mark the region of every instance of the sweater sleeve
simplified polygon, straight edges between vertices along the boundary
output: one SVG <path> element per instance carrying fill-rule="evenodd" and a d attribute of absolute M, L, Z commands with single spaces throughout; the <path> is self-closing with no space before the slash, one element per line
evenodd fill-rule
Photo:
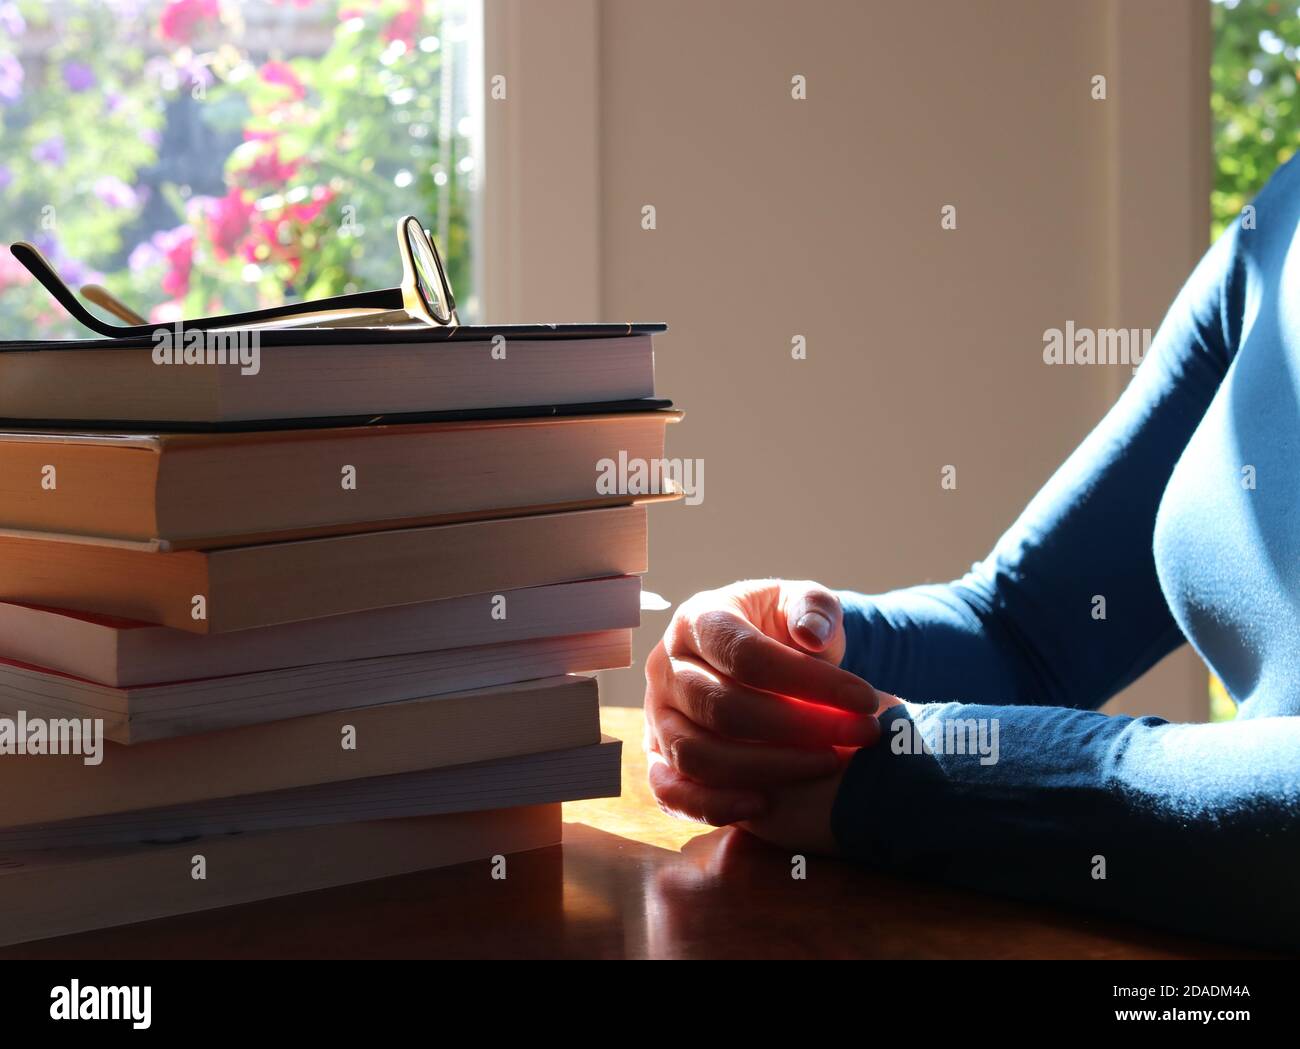
<path fill-rule="evenodd" d="M 1219 724 L 1181 725 L 1060 708 L 966 704 L 905 704 L 882 715 L 882 742 L 857 752 L 833 805 L 832 828 L 846 855 L 883 870 L 1036 901 L 1062 903 L 1216 938 L 1294 949 L 1300 945 L 1300 903 L 1293 880 L 1300 857 L 1300 717 L 1264 717 Z"/>
<path fill-rule="evenodd" d="M 833 828 L 844 853 L 883 869 L 1026 898 L 1078 905 L 1188 931 L 1265 943 L 1300 946 L 1300 906 L 1290 881 L 1300 850 L 1300 718 L 1248 716 L 1230 724 L 1172 725 L 1155 718 L 1105 717 L 1095 709 L 1184 640 L 1160 590 L 1152 544 L 1157 509 L 1171 472 L 1232 362 L 1248 303 L 1247 272 L 1233 227 L 1207 254 L 1177 298 L 1137 373 L 1115 406 L 1043 488 L 988 556 L 959 581 L 872 596 L 844 593 L 848 669 L 909 702 L 885 713 L 881 743 L 854 756 L 834 805 Z M 1270 709 L 1300 714 L 1300 695 Z"/>
<path fill-rule="evenodd" d="M 1153 339 L 1149 353 L 1115 406 L 1045 485 L 988 556 L 959 581 L 877 595 L 842 594 L 848 646 L 843 666 L 877 686 L 906 699 L 1042 704 L 1094 709 L 1184 641 L 1158 583 L 1152 543 L 1157 509 L 1173 468 L 1227 371 L 1239 335 L 1245 282 L 1234 230 L 1225 233 L 1197 267 Z"/>

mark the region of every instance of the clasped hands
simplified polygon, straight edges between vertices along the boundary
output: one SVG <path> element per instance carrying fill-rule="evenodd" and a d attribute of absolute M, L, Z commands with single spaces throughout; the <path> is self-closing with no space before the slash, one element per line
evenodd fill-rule
<path fill-rule="evenodd" d="M 831 808 L 847 765 L 858 748 L 874 745 L 881 736 L 877 713 L 900 701 L 840 667 L 846 643 L 841 604 L 829 589 L 808 581 L 761 580 L 740 582 L 696 595 L 681 605 L 646 663 L 645 736 L 651 788 L 662 809 L 673 814 L 717 826 L 736 824 L 777 845 L 827 854 L 838 852 L 831 830 Z"/>

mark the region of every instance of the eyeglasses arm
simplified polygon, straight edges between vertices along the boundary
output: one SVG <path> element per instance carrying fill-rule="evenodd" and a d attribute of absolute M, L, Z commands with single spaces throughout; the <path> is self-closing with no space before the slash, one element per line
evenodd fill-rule
<path fill-rule="evenodd" d="M 144 325 L 148 323 L 146 319 L 135 312 L 110 293 L 106 288 L 96 284 L 85 284 L 80 289 L 82 297 L 106 310 L 131 325 Z"/>
<path fill-rule="evenodd" d="M 306 316 L 310 314 L 356 309 L 383 311 L 402 310 L 404 301 L 401 287 L 348 294 L 241 313 L 189 319 L 182 322 L 185 326 L 195 329 L 205 329 L 247 326 L 279 318 Z M 26 242 L 17 242 L 10 245 L 11 253 L 77 321 L 96 333 L 111 337 L 120 337 L 151 334 L 157 326 L 146 323 L 114 324 L 102 320 L 89 312 L 36 247 Z M 109 299 L 124 311 L 139 316 L 105 292 Z M 125 320 L 123 313 L 101 301 L 104 307 Z"/>

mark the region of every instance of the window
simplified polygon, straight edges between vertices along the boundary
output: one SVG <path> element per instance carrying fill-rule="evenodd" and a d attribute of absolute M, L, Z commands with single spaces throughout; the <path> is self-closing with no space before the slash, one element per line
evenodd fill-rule
<path fill-rule="evenodd" d="M 1213 232 L 1215 238 L 1233 221 L 1267 181 L 1270 175 L 1300 147 L 1300 68 L 1296 65 L 1300 46 L 1300 11 L 1295 0 L 1288 4 L 1270 0 L 1212 0 L 1214 46 L 1211 73 L 1211 100 L 1214 128 L 1215 182 L 1212 196 Z"/>
<path fill-rule="evenodd" d="M 153 322 L 395 285 L 401 275 L 393 224 L 402 214 L 415 214 L 431 228 L 445 257 L 464 321 L 479 316 L 473 233 L 481 137 L 482 0 L 0 0 L 0 237 L 35 242 L 69 284 L 99 283 Z M 5 251 L 0 261 L 0 300 L 7 338 L 86 337 Z"/>

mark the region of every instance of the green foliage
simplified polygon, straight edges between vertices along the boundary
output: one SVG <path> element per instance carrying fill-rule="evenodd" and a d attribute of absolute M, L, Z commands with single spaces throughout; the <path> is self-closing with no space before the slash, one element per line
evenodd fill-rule
<path fill-rule="evenodd" d="M 1300 15 L 1295 0 L 1288 4 L 1267 0 L 1213 0 L 1212 15 L 1215 41 L 1211 69 L 1211 105 L 1213 118 L 1216 173 L 1212 199 L 1213 234 L 1216 238 L 1241 212 L 1280 164 L 1288 160 L 1300 145 L 1300 113 L 1297 109 L 1298 68 L 1296 62 L 1300 41 Z"/>
<path fill-rule="evenodd" d="M 65 0 L 56 7 L 41 0 L 0 1 L 0 239 L 35 241 L 69 283 L 99 282 L 138 311 L 160 321 L 397 284 L 400 272 L 394 229 L 401 214 L 416 214 L 436 233 L 460 302 L 472 293 L 468 233 L 469 146 L 443 106 L 445 44 L 440 4 L 420 0 L 341 0 L 313 5 L 281 0 L 284 12 L 332 35 L 312 53 L 263 56 L 250 38 L 240 6 L 224 0 L 138 0 L 134 18 L 120 18 L 122 7 L 93 0 Z M 0 262 L 0 299 L 8 338 L 86 336 L 6 254 Z"/>
<path fill-rule="evenodd" d="M 44 6 L 36 1 L 10 6 L 0 32 L 0 56 L 8 89 L 0 98 L 0 178 L 0 237 L 33 241 L 67 269 L 72 279 L 97 279 L 93 264 L 106 261 L 121 250 L 124 230 L 139 214 L 139 202 L 128 202 L 137 171 L 156 160 L 155 144 L 164 116 L 142 77 L 143 53 L 141 46 L 114 47 L 123 36 L 110 7 L 88 3 L 74 9 L 63 32 L 50 34 L 52 46 L 22 61 L 15 52 L 19 36 L 43 30 Z M 29 337 L 68 326 L 62 312 L 40 288 L 34 288 L 6 250 L 0 260 L 0 301 L 3 305 L 7 337 Z M 107 194 L 119 184 L 128 188 L 127 203 L 112 207 L 96 198 L 95 187 Z M 79 245 L 91 269 L 58 250 L 61 243 Z M 94 85 L 74 90 L 93 78 Z"/>

